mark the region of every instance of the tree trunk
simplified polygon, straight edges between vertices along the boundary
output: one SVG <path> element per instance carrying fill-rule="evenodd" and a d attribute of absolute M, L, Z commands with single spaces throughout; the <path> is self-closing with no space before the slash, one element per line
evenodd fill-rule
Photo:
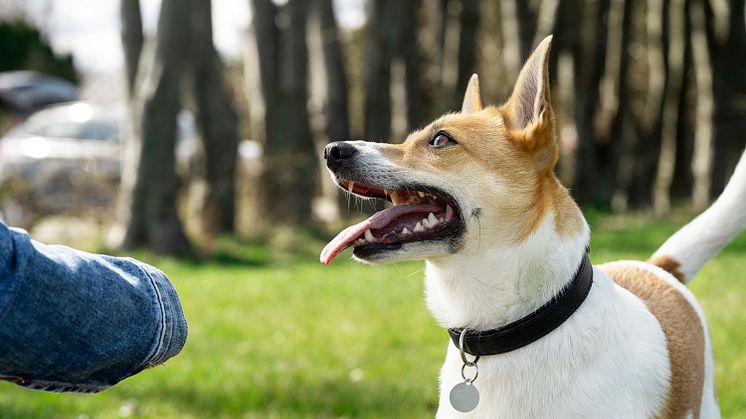
<path fill-rule="evenodd" d="M 331 0 L 312 0 L 308 23 L 311 78 L 312 125 L 314 132 L 317 151 L 319 154 L 328 142 L 350 139 L 348 104 L 348 82 L 342 52 L 342 45 L 339 39 L 337 26 Z M 332 223 L 340 219 L 341 210 L 346 206 L 347 199 L 336 186 L 330 182 L 321 182 L 321 195 L 315 207 L 315 214 L 321 221 Z M 326 167 L 319 167 L 320 178 L 325 179 Z"/>
<path fill-rule="evenodd" d="M 398 40 L 394 42 L 394 55 L 403 62 L 405 73 L 404 81 L 406 94 L 406 129 L 405 136 L 410 132 L 420 127 L 425 121 L 426 110 L 424 108 L 424 95 L 421 83 L 421 78 L 423 71 L 421 67 L 423 59 L 420 53 L 417 40 L 417 27 L 418 17 L 417 13 L 420 1 L 414 1 L 393 2 L 401 8 L 394 13 L 399 16 L 399 30 L 400 36 Z"/>
<path fill-rule="evenodd" d="M 128 97 L 134 93 L 136 79 L 144 37 L 143 33 L 141 13 L 139 0 L 120 0 L 121 26 L 121 37 L 125 61 L 125 66 Z"/>
<path fill-rule="evenodd" d="M 709 202 L 713 154 L 713 94 L 711 61 L 707 41 L 707 34 L 705 16 L 705 6 L 703 0 L 692 0 L 690 4 L 691 36 L 692 55 L 696 90 L 696 105 L 695 140 L 693 158 L 691 164 L 694 181 L 694 185 L 692 193 L 692 207 L 699 211 L 707 207 Z"/>
<path fill-rule="evenodd" d="M 532 6 L 532 2 L 521 0 L 500 0 L 501 27 L 503 31 L 504 49 L 504 53 L 506 64 L 506 69 L 509 74 L 509 79 L 516 80 L 523 64 L 530 54 L 533 46 L 532 43 L 536 35 L 538 13 Z"/>
<path fill-rule="evenodd" d="M 391 71 L 392 53 L 386 36 L 395 31 L 395 21 L 389 18 L 387 5 L 391 2 L 379 1 L 368 2 L 368 21 L 366 31 L 366 48 L 364 80 L 365 91 L 364 108 L 364 131 L 365 139 L 371 141 L 388 142 L 391 136 L 391 100 L 389 88 L 391 81 Z"/>
<path fill-rule="evenodd" d="M 604 73 L 599 82 L 599 99 L 594 118 L 594 134 L 599 150 L 599 169 L 598 183 L 601 187 L 597 194 L 597 200 L 605 207 L 613 207 L 618 181 L 627 181 L 623 177 L 618 180 L 618 167 L 627 163 L 621 154 L 629 149 L 630 132 L 623 129 L 622 122 L 627 115 L 628 88 L 622 87 L 627 80 L 627 71 L 629 63 L 628 45 L 631 29 L 632 2 L 621 0 L 611 0 L 607 17 L 607 32 L 606 39 Z"/>
<path fill-rule="evenodd" d="M 315 0 L 315 9 L 317 13 L 322 44 L 321 51 L 323 55 L 326 99 L 323 106 L 322 111 L 327 117 L 326 134 L 329 141 L 349 140 L 348 87 L 348 82 L 342 54 L 342 45 L 339 39 L 337 26 L 333 10 L 332 0 Z"/>
<path fill-rule="evenodd" d="M 472 74 L 476 71 L 477 39 L 481 11 L 480 2 L 472 0 L 459 1 L 455 0 L 450 0 L 446 2 L 435 2 L 441 9 L 435 15 L 441 17 L 442 21 L 437 27 L 441 35 L 436 37 L 441 43 L 436 49 L 438 53 L 435 58 L 439 60 L 440 71 L 436 88 L 438 92 L 438 98 L 435 102 L 431 114 L 438 116 L 445 112 L 459 111 L 465 89 Z"/>
<path fill-rule="evenodd" d="M 612 135 L 612 140 L 619 144 L 615 148 L 616 161 L 614 191 L 612 197 L 611 204 L 613 211 L 624 211 L 630 208 L 630 200 L 631 188 L 637 175 L 638 165 L 636 157 L 636 151 L 640 143 L 640 135 L 639 122 L 644 102 L 644 92 L 647 87 L 647 62 L 644 54 L 631 54 L 630 50 L 637 45 L 644 45 L 646 37 L 645 6 L 645 0 L 635 0 L 626 4 L 624 31 L 628 32 L 623 43 L 624 56 L 620 75 L 619 94 L 619 109 Z"/>
<path fill-rule="evenodd" d="M 265 142 L 261 180 L 261 192 L 262 216 L 273 225 L 296 225 L 308 223 L 313 198 L 318 157 L 314 146 L 307 106 L 308 99 L 307 80 L 308 53 L 306 43 L 306 1 L 291 0 L 281 9 L 274 5 L 271 0 L 253 0 L 255 38 L 258 55 L 265 114 L 264 134 Z"/>
<path fill-rule="evenodd" d="M 131 187 L 131 191 L 123 190 L 124 195 L 131 197 L 128 213 L 124 215 L 126 228 L 120 244 L 122 248 L 147 247 L 159 253 L 176 254 L 191 254 L 191 247 L 182 227 L 177 210 L 177 196 L 180 184 L 175 168 L 176 117 L 180 107 L 180 88 L 185 62 L 188 28 L 184 23 L 189 17 L 189 6 L 178 0 L 163 0 L 158 25 L 157 45 L 150 68 L 146 70 L 142 85 L 137 87 L 138 93 L 136 108 L 141 118 L 140 130 L 141 140 L 136 154 L 139 158 L 127 161 L 125 165 L 136 165 L 136 176 L 131 185 L 123 182 L 123 189 Z"/>
<path fill-rule="evenodd" d="M 653 190 L 653 209 L 658 214 L 662 214 L 670 210 L 670 196 L 676 157 L 677 129 L 681 94 L 684 80 L 684 70 L 686 43 L 685 24 L 685 0 L 671 0 L 669 11 L 667 69 L 667 80 L 663 105 L 661 124 L 661 144 Z"/>
<path fill-rule="evenodd" d="M 480 2 L 476 0 L 464 0 L 462 4 L 459 25 L 460 32 L 459 41 L 458 64 L 458 72 L 456 88 L 456 103 L 454 103 L 454 110 L 460 109 L 461 95 L 465 91 L 471 76 L 476 70 L 477 37 L 481 13 Z"/>
<path fill-rule="evenodd" d="M 603 185 L 598 181 L 604 170 L 609 170 L 598 164 L 599 155 L 603 154 L 599 149 L 595 138 L 592 115 L 598 101 L 599 92 L 597 87 L 602 75 L 606 41 L 606 34 L 602 24 L 602 18 L 608 9 L 608 2 L 589 2 L 584 4 L 580 8 L 582 15 L 580 33 L 574 48 L 575 113 L 578 142 L 577 167 L 572 188 L 578 201 L 583 204 L 595 204 L 599 206 L 608 205 L 599 198 Z"/>
<path fill-rule="evenodd" d="M 710 198 L 715 198 L 721 193 L 739 158 L 746 143 L 746 78 L 743 73 L 746 66 L 746 27 L 744 20 L 745 0 L 732 0 L 723 8 L 724 2 L 708 2 L 708 35 L 713 62 L 714 122 L 714 157 Z"/>
<path fill-rule="evenodd" d="M 400 141 L 404 138 L 392 138 L 392 124 L 401 121 L 397 134 L 401 136 L 423 124 L 426 113 L 423 105 L 424 97 L 421 81 L 423 71 L 420 67 L 422 61 L 417 42 L 417 28 L 419 1 L 395 2 L 391 1 L 369 2 L 369 12 L 366 52 L 365 91 L 365 135 L 367 140 L 378 141 Z M 401 106 L 396 109 L 399 113 L 392 115 L 392 101 Z M 396 96 L 392 98 L 392 90 Z M 399 77 L 395 79 L 392 74 Z"/>
<path fill-rule="evenodd" d="M 661 114 L 666 78 L 664 47 L 664 21 L 666 13 L 663 0 L 648 0 L 645 4 L 645 37 L 644 35 L 645 57 L 643 68 L 647 74 L 645 86 L 641 89 L 644 93 L 643 103 L 638 107 L 643 110 L 637 114 L 638 140 L 633 152 L 634 160 L 634 175 L 630 181 L 629 196 L 629 206 L 641 208 L 649 207 L 652 200 L 653 191 L 651 179 L 655 178 L 660 142 Z"/>
<path fill-rule="evenodd" d="M 191 0 L 191 32 L 192 46 L 191 53 L 194 91 L 197 108 L 197 118 L 205 153 L 207 190 L 202 207 L 202 231 L 213 233 L 233 232 L 235 227 L 235 176 L 237 159 L 238 135 L 238 118 L 223 78 L 223 65 L 215 50 L 212 35 L 211 0 Z"/>
<path fill-rule="evenodd" d="M 137 91 L 137 78 L 141 64 L 141 54 L 144 39 L 142 27 L 142 21 L 139 0 L 121 0 L 120 5 L 121 31 L 121 38 L 126 67 L 127 97 L 126 116 L 121 129 L 123 153 L 120 189 L 117 205 L 117 220 L 109 233 L 108 242 L 113 247 L 123 247 L 125 234 L 132 215 L 133 207 L 133 197 L 139 164 L 139 157 L 141 146 L 139 120 L 141 112 L 138 108 Z"/>

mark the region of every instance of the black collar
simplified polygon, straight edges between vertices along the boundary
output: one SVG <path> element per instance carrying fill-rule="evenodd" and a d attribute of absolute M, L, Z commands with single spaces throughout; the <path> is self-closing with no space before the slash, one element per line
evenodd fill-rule
<path fill-rule="evenodd" d="M 471 332 L 467 331 L 464 337 L 464 351 L 472 355 L 479 356 L 493 355 L 505 353 L 521 348 L 534 342 L 553 331 L 569 318 L 580 306 L 586 298 L 591 288 L 593 280 L 593 274 L 592 265 L 586 252 L 580 266 L 573 279 L 554 298 L 532 313 L 520 319 L 505 326 L 490 330 L 479 332 Z M 455 345 L 459 348 L 459 339 L 462 329 L 447 329 Z"/>

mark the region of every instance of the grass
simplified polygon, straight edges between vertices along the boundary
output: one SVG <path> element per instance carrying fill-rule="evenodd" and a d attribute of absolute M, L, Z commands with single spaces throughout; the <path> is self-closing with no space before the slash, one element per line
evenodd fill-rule
<path fill-rule="evenodd" d="M 233 418 L 432 417 L 437 405 L 437 377 L 448 335 L 435 324 L 423 304 L 421 264 L 415 263 L 376 267 L 361 266 L 342 259 L 325 268 L 317 263 L 315 253 L 321 243 L 303 240 L 300 248 L 286 250 L 293 258 L 260 245 L 223 241 L 216 262 L 200 263 L 143 257 L 167 272 L 179 290 L 190 326 L 189 342 L 181 355 L 162 366 L 140 374 L 99 395 L 51 394 L 22 389 L 8 383 L 0 383 L 0 418 L 111 418 L 116 417 Z M 692 285 L 707 314 L 716 356 L 716 379 L 723 417 L 746 417 L 746 310 L 746 235 L 737 240 L 704 268 Z M 593 228 L 592 257 L 594 263 L 623 258 L 645 258 L 689 217 L 685 213 L 662 221 L 638 216 L 618 217 L 590 216 Z"/>

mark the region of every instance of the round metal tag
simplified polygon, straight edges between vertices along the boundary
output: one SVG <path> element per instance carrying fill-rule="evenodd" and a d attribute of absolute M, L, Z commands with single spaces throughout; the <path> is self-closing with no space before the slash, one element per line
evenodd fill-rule
<path fill-rule="evenodd" d="M 453 387 L 450 393 L 450 402 L 454 409 L 460 412 L 469 412 L 475 408 L 479 401 L 479 395 L 478 391 L 473 384 L 464 382 L 462 382 Z"/>

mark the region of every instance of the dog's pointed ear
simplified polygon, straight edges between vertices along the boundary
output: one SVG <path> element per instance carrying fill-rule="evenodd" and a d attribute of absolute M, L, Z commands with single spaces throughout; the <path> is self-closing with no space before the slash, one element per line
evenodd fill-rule
<path fill-rule="evenodd" d="M 509 126 L 513 129 L 524 129 L 549 116 L 549 112 L 544 111 L 550 107 L 550 99 L 548 69 L 548 60 L 552 39 L 551 35 L 543 40 L 537 47 L 524 65 L 514 87 L 513 92 L 506 105 L 507 109 L 510 113 Z"/>
<path fill-rule="evenodd" d="M 481 99 L 478 75 L 475 72 L 471 77 L 468 83 L 465 93 L 462 105 L 462 113 L 466 114 L 480 111 L 482 108 L 482 103 Z"/>

